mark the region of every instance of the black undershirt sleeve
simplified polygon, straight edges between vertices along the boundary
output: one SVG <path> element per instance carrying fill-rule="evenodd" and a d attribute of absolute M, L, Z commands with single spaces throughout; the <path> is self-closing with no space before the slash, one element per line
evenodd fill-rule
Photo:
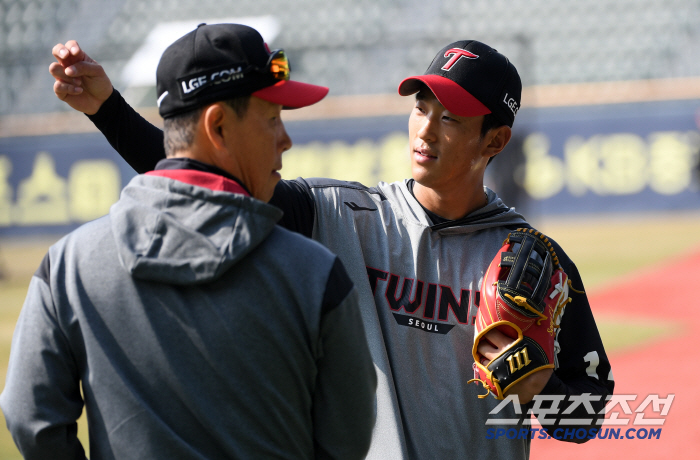
<path fill-rule="evenodd" d="M 141 174 L 155 169 L 157 162 L 165 158 L 162 130 L 148 122 L 127 103 L 115 88 L 111 95 L 102 105 L 97 113 L 88 117 L 102 133 L 110 144 L 135 171 Z M 302 178 L 292 181 L 280 181 L 270 202 L 281 209 L 285 214 L 278 224 L 308 237 L 312 235 L 315 213 L 314 201 L 309 186 Z"/>
<path fill-rule="evenodd" d="M 328 279 L 323 299 L 322 311 L 324 314 L 340 306 L 353 288 L 353 284 L 339 258 L 336 257 Z"/>
<path fill-rule="evenodd" d="M 561 321 L 561 333 L 557 336 L 561 349 L 559 356 L 560 365 L 539 395 L 544 396 L 567 396 L 558 407 L 562 410 L 554 417 L 558 420 L 552 424 L 543 424 L 544 429 L 552 436 L 567 442 L 581 443 L 586 441 L 600 429 L 600 425 L 596 423 L 604 409 L 609 395 L 613 394 L 615 381 L 611 380 L 611 366 L 601 339 L 586 295 L 582 292 L 570 292 L 571 302 L 566 308 Z M 584 286 L 576 266 L 568 258 L 560 246 L 550 239 L 571 282 L 571 287 L 582 291 Z M 590 401 L 590 406 L 574 403 L 573 396 L 582 396 L 587 394 L 594 396 L 595 400 Z M 582 439 L 574 436 L 561 438 L 568 431 L 576 431 L 584 428 L 589 434 Z M 543 405 L 548 408 L 550 402 Z"/>
<path fill-rule="evenodd" d="M 162 130 L 147 121 L 126 102 L 118 91 L 114 89 L 111 95 L 101 106 L 97 113 L 88 117 L 102 133 L 111 145 L 137 173 L 143 173 L 153 170 L 157 162 L 165 157 Z"/>
<path fill-rule="evenodd" d="M 277 223 L 281 226 L 287 229 L 301 234 L 311 239 L 312 235 L 315 216 L 315 203 L 309 187 L 305 180 L 299 177 L 295 180 L 283 180 L 278 183 L 276 187 L 272 198 L 269 203 L 281 209 L 284 213 L 283 218 Z"/>

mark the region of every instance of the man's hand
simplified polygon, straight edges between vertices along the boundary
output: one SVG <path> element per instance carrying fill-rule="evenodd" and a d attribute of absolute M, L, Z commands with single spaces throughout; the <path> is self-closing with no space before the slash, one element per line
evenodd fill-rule
<path fill-rule="evenodd" d="M 538 371 L 524 378 L 510 388 L 505 394 L 506 397 L 517 393 L 520 404 L 527 404 L 538 394 L 543 390 L 553 372 L 553 369 L 547 368 Z M 496 329 L 492 329 L 484 335 L 483 340 L 478 343 L 478 351 L 484 358 L 481 364 L 486 365 L 491 361 L 498 357 L 503 351 L 516 341 Z"/>
<path fill-rule="evenodd" d="M 91 115 L 95 114 L 112 93 L 113 89 L 111 82 L 101 66 L 84 52 L 75 40 L 71 40 L 63 44 L 56 44 L 51 52 L 57 61 L 51 64 L 49 68 L 51 75 L 55 78 L 54 89 L 56 96 L 76 110 Z"/>

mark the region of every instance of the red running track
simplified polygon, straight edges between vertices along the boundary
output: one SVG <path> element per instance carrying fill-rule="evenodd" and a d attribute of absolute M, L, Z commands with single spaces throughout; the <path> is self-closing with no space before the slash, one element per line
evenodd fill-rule
<path fill-rule="evenodd" d="M 595 317 L 624 317 L 678 322 L 680 333 L 638 346 L 633 350 L 609 354 L 616 386 L 614 394 L 638 394 L 637 400 L 629 404 L 633 412 L 649 394 L 657 394 L 662 398 L 675 393 L 675 397 L 662 427 L 635 427 L 630 420 L 629 425 L 619 427 L 622 434 L 629 428 L 662 429 L 659 439 L 595 439 L 580 445 L 548 439 L 533 439 L 530 458 L 535 460 L 546 459 L 563 459 L 582 460 L 616 458 L 637 460 L 679 458 L 700 458 L 700 394 L 696 388 L 700 379 L 700 334 L 700 250 L 696 249 L 688 256 L 668 261 L 625 277 L 614 285 L 588 295 Z M 646 411 L 649 417 L 662 418 L 656 413 Z M 634 416 L 623 416 L 632 420 Z"/>

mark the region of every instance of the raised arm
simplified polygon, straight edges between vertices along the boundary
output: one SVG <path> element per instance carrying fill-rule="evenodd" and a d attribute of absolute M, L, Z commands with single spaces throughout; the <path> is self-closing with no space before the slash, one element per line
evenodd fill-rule
<path fill-rule="evenodd" d="M 75 110 L 85 113 L 102 133 L 113 147 L 137 172 L 142 173 L 153 169 L 158 161 L 165 157 L 162 131 L 140 116 L 113 87 L 111 82 L 101 65 L 87 55 L 73 39 L 63 44 L 57 44 L 51 52 L 57 60 L 49 66 L 49 70 L 54 79 L 54 91 L 57 97 Z"/>
<path fill-rule="evenodd" d="M 86 114 L 113 147 L 136 172 L 141 173 L 153 170 L 157 162 L 165 157 L 162 131 L 147 121 L 130 106 L 113 86 L 101 65 L 87 55 L 76 41 L 72 40 L 62 44 L 57 44 L 52 51 L 56 61 L 49 66 L 50 73 L 55 78 L 54 89 L 56 96 L 74 109 Z M 314 204 L 307 185 L 302 178 L 295 181 L 280 181 L 270 202 L 283 210 L 285 214 L 280 223 L 283 227 L 311 237 L 314 219 Z"/>
<path fill-rule="evenodd" d="M 113 91 L 112 84 L 101 65 L 92 59 L 83 51 L 75 40 L 71 40 L 63 44 L 56 44 L 51 52 L 57 61 L 50 64 L 49 71 L 55 79 L 54 86 L 54 91 L 57 97 L 76 110 L 91 115 L 95 114 Z"/>

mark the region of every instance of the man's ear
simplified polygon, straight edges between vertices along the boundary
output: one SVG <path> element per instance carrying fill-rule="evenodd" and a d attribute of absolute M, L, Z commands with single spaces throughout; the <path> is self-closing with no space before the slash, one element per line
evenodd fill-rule
<path fill-rule="evenodd" d="M 493 157 L 502 151 L 511 139 L 512 135 L 512 131 L 510 127 L 506 125 L 503 125 L 499 127 L 491 129 L 486 135 L 488 142 L 489 142 L 486 148 L 486 156 Z"/>
<path fill-rule="evenodd" d="M 203 124 L 203 129 L 205 136 L 212 148 L 218 151 L 225 150 L 227 140 L 224 131 L 227 113 L 222 104 L 222 103 L 217 102 L 206 107 L 199 121 Z"/>

